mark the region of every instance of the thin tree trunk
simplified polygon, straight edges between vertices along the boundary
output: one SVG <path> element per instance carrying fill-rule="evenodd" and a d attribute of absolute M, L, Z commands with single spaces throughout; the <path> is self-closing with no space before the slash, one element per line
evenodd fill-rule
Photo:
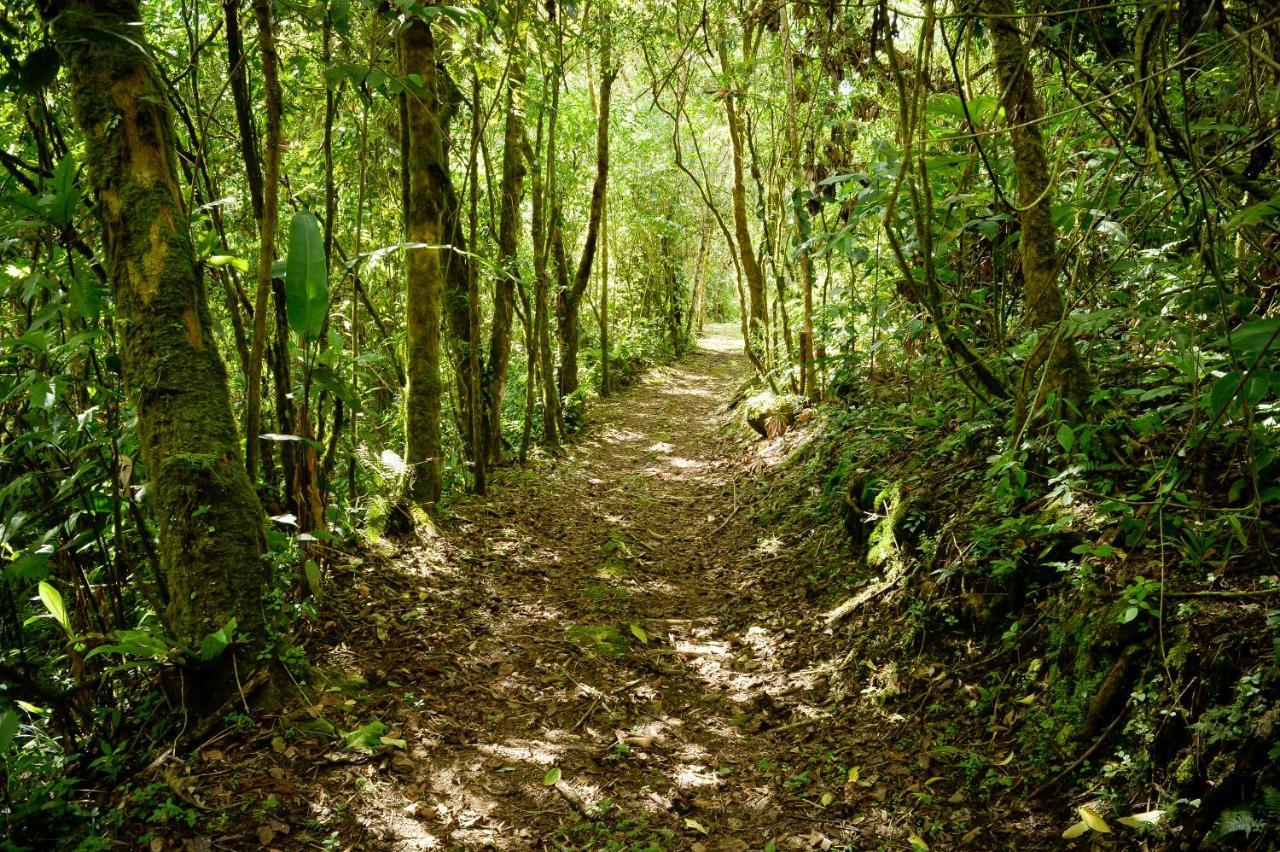
<path fill-rule="evenodd" d="M 600 272 L 601 284 L 600 319 L 601 375 L 601 397 L 607 397 L 610 392 L 610 350 L 609 327 L 609 287 L 608 276 L 609 254 L 608 229 L 608 212 L 609 208 L 607 194 L 602 207 L 601 222 L 601 268 Z"/>
<path fill-rule="evenodd" d="M 793 197 L 791 204 L 797 244 L 798 271 L 802 290 L 803 307 L 802 328 L 800 339 L 800 394 L 815 401 L 818 394 L 814 360 L 813 291 L 813 270 L 812 259 L 806 245 L 810 235 L 809 219 L 799 195 Z M 780 31 L 783 48 L 783 66 L 786 77 L 789 101 L 793 106 L 799 103 L 791 41 L 790 10 L 784 7 L 779 10 Z M 799 133 L 795 109 L 787 110 L 787 138 L 792 167 L 791 179 L 793 192 L 802 192 L 805 177 Z"/>
<path fill-rule="evenodd" d="M 213 664 L 191 673 L 186 692 L 201 706 L 216 705 L 235 688 L 235 670 L 247 677 L 267 641 L 263 598 L 268 586 L 267 566 L 259 557 L 263 549 L 262 511 L 246 470 L 231 409 L 225 366 L 218 352 L 177 177 L 174 133 L 165 88 L 153 67 L 135 0 L 72 0 L 45 7 L 68 67 L 76 119 L 85 136 L 88 179 L 101 223 L 128 387 L 137 411 L 139 436 L 159 533 L 159 565 L 169 597 L 162 617 L 175 639 L 192 644 L 234 619 L 236 644 Z M 105 38 L 83 38 L 86 30 L 106 34 Z"/>
<path fill-rule="evenodd" d="M 732 183 L 731 194 L 734 229 L 738 252 L 748 295 L 747 336 L 753 350 L 757 344 L 767 345 L 767 315 L 766 296 L 763 275 L 756 257 L 747 218 L 744 161 L 746 155 L 743 126 L 736 104 L 732 83 L 732 72 L 727 49 L 722 40 L 718 47 L 725 87 L 728 91 L 724 97 L 726 117 L 730 137 L 732 165 Z M 744 56 L 748 53 L 750 29 L 744 42 Z"/>
<path fill-rule="evenodd" d="M 254 320 L 247 385 L 246 467 L 251 480 L 255 478 L 261 453 L 261 411 L 262 371 L 267 335 L 267 314 L 270 308 L 271 272 L 275 257 L 275 237 L 278 220 L 278 197 L 281 151 L 282 94 L 278 73 L 278 60 L 270 0 L 254 0 L 253 5 L 258 28 L 258 42 L 263 64 L 263 82 L 266 111 L 265 169 L 263 183 L 263 205 L 259 223 L 260 244 L 259 248 Z"/>
<path fill-rule="evenodd" d="M 1057 283 L 1059 264 L 1055 226 L 1051 215 L 1052 189 L 1040 126 L 1041 108 L 1035 94 L 1028 55 L 1011 0 L 982 0 L 980 10 L 988 26 L 995 52 L 997 73 L 1013 149 L 1021 227 L 1020 245 L 1026 313 L 1040 338 L 1026 365 L 1017 397 L 1016 421 L 1019 429 L 1051 393 L 1079 408 L 1091 390 L 1092 380 L 1064 326 L 1066 304 Z M 1044 381 L 1037 383 L 1036 377 L 1042 365 L 1046 371 Z"/>
<path fill-rule="evenodd" d="M 562 399 L 577 390 L 579 385 L 577 364 L 579 311 L 581 301 L 589 283 L 596 250 L 607 182 L 609 162 L 609 117 L 612 86 L 617 73 L 611 62 L 609 38 L 606 33 L 601 53 L 601 72 L 596 133 L 596 175 L 593 185 L 584 246 L 572 285 L 567 291 L 562 290 L 557 305 L 561 355 L 559 375 L 559 391 Z"/>
<path fill-rule="evenodd" d="M 488 357 L 485 367 L 485 442 L 489 463 L 500 464 L 502 453 L 502 406 L 511 351 L 516 281 L 518 277 L 518 246 L 523 184 L 526 169 L 522 149 L 524 134 L 522 95 L 525 75 L 518 57 L 511 62 L 508 80 L 502 174 L 498 248 L 501 273 L 495 285 L 494 306 Z"/>
<path fill-rule="evenodd" d="M 466 330 L 465 345 L 465 386 L 469 402 L 467 417 L 473 472 L 473 491 L 482 496 L 486 490 L 486 468 L 487 464 L 484 435 L 483 398 L 480 379 L 482 372 L 478 342 L 481 334 L 480 301 L 477 264 L 468 262 L 466 268 L 466 297 L 467 311 L 462 328 Z M 472 121 L 468 164 L 469 184 L 469 245 L 476 246 L 478 229 L 478 152 L 483 130 L 480 117 L 481 84 L 478 67 L 473 74 Z"/>
<path fill-rule="evenodd" d="M 543 179 L 542 141 L 545 113 L 540 113 L 535 148 L 527 149 L 526 156 L 532 166 L 532 200 L 531 233 L 535 275 L 534 298 L 534 351 L 528 355 L 538 363 L 543 406 L 542 415 L 543 436 L 541 441 L 548 446 L 556 446 L 559 440 L 559 398 L 555 380 L 549 334 L 549 283 L 548 260 L 549 249 L 547 219 L 547 184 L 555 181 Z M 554 148 L 559 76 L 551 83 L 557 90 L 552 96 L 552 103 L 545 162 L 549 178 L 554 165 Z"/>
<path fill-rule="evenodd" d="M 406 247 L 406 320 L 407 336 L 405 409 L 406 463 L 412 472 L 408 495 L 418 505 L 434 507 L 441 497 L 442 471 L 440 348 L 442 271 L 440 249 L 444 233 L 444 207 L 438 182 L 432 171 L 440 168 L 443 143 L 443 129 L 434 37 L 430 25 L 411 17 L 400 32 L 400 51 L 403 74 L 419 76 L 423 87 L 406 98 L 405 111 L 408 147 L 404 161 L 409 186 L 404 211 Z"/>

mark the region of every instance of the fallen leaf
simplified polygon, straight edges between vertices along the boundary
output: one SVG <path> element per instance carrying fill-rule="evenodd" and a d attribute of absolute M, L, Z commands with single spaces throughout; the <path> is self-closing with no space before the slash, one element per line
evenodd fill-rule
<path fill-rule="evenodd" d="M 1117 821 L 1122 824 L 1140 831 L 1159 824 L 1162 820 L 1164 814 L 1164 810 L 1152 810 L 1118 818 Z"/>
<path fill-rule="evenodd" d="M 697 831 L 704 835 L 710 834 L 709 833 L 708 829 L 697 820 L 690 818 L 686 818 L 685 822 L 685 826 L 690 829 Z"/>
<path fill-rule="evenodd" d="M 1086 806 L 1080 806 L 1077 810 L 1081 817 L 1090 830 L 1099 833 L 1111 833 L 1111 829 L 1104 819 L 1095 811 Z"/>
<path fill-rule="evenodd" d="M 544 776 L 542 783 L 545 786 L 549 787 L 553 786 L 561 780 L 562 773 L 559 767 L 551 767 Z"/>
<path fill-rule="evenodd" d="M 908 838 L 908 841 L 913 849 L 923 852 L 927 852 L 929 847 L 925 840 L 915 833 L 911 833 Z"/>
<path fill-rule="evenodd" d="M 1081 836 L 1086 833 L 1089 829 L 1088 823 L 1083 820 L 1081 820 L 1068 828 L 1062 832 L 1063 839 L 1073 839 Z"/>

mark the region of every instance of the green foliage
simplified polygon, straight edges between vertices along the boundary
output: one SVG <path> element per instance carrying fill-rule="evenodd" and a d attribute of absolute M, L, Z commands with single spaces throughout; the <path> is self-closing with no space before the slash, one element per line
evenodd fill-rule
<path fill-rule="evenodd" d="M 301 339 L 309 343 L 318 340 L 321 336 L 329 305 L 328 272 L 319 222 L 313 214 L 306 210 L 295 213 L 290 225 L 285 280 L 287 315 L 290 326 Z"/>

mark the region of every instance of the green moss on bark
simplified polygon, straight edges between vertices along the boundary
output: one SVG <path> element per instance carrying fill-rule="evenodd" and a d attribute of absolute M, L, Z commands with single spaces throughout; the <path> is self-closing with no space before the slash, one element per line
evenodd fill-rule
<path fill-rule="evenodd" d="M 149 60 L 136 4 L 127 0 L 96 2 L 74 0 L 46 7 L 69 69 L 76 119 L 85 134 L 88 177 L 102 225 L 104 249 L 122 341 L 125 376 L 138 415 L 138 430 L 159 536 L 160 565 L 170 597 L 162 617 L 175 637 L 192 644 L 235 617 L 243 675 L 268 639 L 262 599 L 268 587 L 268 571 L 263 558 L 262 511 L 243 467 L 239 438 L 231 410 L 226 371 L 213 338 L 205 291 L 196 264 L 175 166 L 175 144 L 165 93 Z M 201 674 L 207 698 L 234 687 L 230 654 Z M 115 35 L 85 39 L 86 31 Z"/>

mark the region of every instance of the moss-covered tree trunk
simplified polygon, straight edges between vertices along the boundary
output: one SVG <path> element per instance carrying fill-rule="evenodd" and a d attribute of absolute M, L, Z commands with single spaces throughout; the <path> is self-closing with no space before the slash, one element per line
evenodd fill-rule
<path fill-rule="evenodd" d="M 580 305 L 590 280 L 598 239 L 607 183 L 609 163 L 609 122 L 611 90 L 618 70 L 612 66 L 607 36 L 601 54 L 601 72 L 596 133 L 596 175 L 593 184 L 583 251 L 571 286 L 561 290 L 557 300 L 558 335 L 561 349 L 558 381 L 562 400 L 579 388 L 577 361 Z"/>
<path fill-rule="evenodd" d="M 1050 391 L 1056 393 L 1059 399 L 1081 406 L 1089 393 L 1091 380 L 1064 326 L 1066 306 L 1057 282 L 1059 262 L 1055 227 L 1051 213 L 1052 189 L 1040 126 L 1041 110 L 1035 92 L 1026 49 L 1011 0 L 981 0 L 980 10 L 988 25 L 996 57 L 996 69 L 1013 147 L 1021 230 L 1020 242 L 1026 315 L 1040 337 L 1026 368 L 1017 397 L 1017 419 L 1019 427 L 1044 401 Z M 1036 379 L 1042 366 L 1046 371 L 1044 382 Z"/>
<path fill-rule="evenodd" d="M 166 91 L 152 64 L 135 0 L 71 0 L 46 5 L 69 73 L 76 120 L 85 135 L 87 174 L 100 218 L 127 383 L 138 416 L 138 432 L 159 534 L 158 554 L 169 597 L 163 617 L 170 632 L 191 644 L 235 618 L 237 623 L 235 651 L 198 673 L 202 681 L 187 694 L 210 699 L 234 688 L 231 661 L 239 657 L 238 673 L 245 678 L 266 641 L 263 600 L 270 579 L 263 559 L 262 511 L 246 472 L 229 396 L 225 366 L 217 350 L 176 171 L 175 142 Z"/>
<path fill-rule="evenodd" d="M 405 98 L 406 150 L 404 155 L 407 190 L 404 209 L 406 247 L 406 326 L 407 332 L 405 412 L 406 462 L 410 471 L 409 497 L 418 505 L 433 506 L 440 500 L 442 481 L 440 342 L 442 277 L 441 248 L 444 226 L 444 212 L 438 177 L 432 173 L 441 169 L 440 155 L 443 135 L 434 38 L 429 24 L 411 17 L 400 30 L 400 59 L 404 76 L 416 75 L 422 86 Z"/>
<path fill-rule="evenodd" d="M 522 96 L 524 81 L 524 72 L 518 57 L 513 59 L 509 73 L 506 100 L 507 115 L 505 124 L 498 248 L 499 264 L 502 270 L 495 287 L 494 306 L 488 355 L 485 366 L 485 436 L 487 456 L 491 463 L 500 463 L 502 454 L 502 406 L 509 364 L 515 308 L 515 283 L 518 276 L 518 248 L 524 180 L 526 169 L 523 153 L 524 133 Z"/>

